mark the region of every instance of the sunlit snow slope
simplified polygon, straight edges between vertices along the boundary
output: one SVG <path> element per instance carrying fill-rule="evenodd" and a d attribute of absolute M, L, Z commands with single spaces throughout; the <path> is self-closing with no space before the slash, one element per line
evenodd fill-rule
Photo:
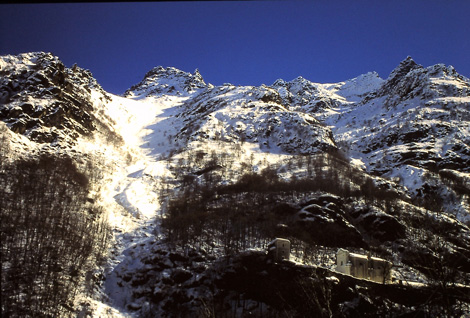
<path fill-rule="evenodd" d="M 95 315 L 105 317 L 115 317 L 120 315 L 110 305 L 123 310 L 131 301 L 129 291 L 124 288 L 119 288 L 116 275 L 124 268 L 128 269 L 141 265 L 134 257 L 135 249 L 158 239 L 159 226 L 155 222 L 156 213 L 161 205 L 155 185 L 163 178 L 169 177 L 168 162 L 163 159 L 176 147 L 168 142 L 168 138 L 173 135 L 179 126 L 178 119 L 173 117 L 187 97 L 166 96 L 159 98 L 125 98 L 117 96 L 112 96 L 112 101 L 103 105 L 108 115 L 114 122 L 114 127 L 123 138 L 125 142 L 124 156 L 132 156 L 130 165 L 118 168 L 113 176 L 112 186 L 107 189 L 108 193 L 102 196 L 111 200 L 107 203 L 110 208 L 110 223 L 114 230 L 116 239 L 113 256 L 108 263 L 105 272 L 106 279 L 102 296 L 105 300 L 105 304 L 94 301 L 92 308 Z"/>

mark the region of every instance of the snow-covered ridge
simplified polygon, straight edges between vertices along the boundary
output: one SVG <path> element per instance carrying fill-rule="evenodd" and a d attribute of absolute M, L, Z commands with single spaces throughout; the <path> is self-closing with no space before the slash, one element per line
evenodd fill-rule
<path fill-rule="evenodd" d="M 424 68 L 408 57 L 397 66 L 386 80 L 381 79 L 374 71 L 343 82 L 328 84 L 312 83 L 301 76 L 289 82 L 278 80 L 271 86 L 258 87 L 225 85 L 217 87 L 205 83 L 199 72 L 189 73 L 170 67 L 155 67 L 146 74 L 143 80 L 124 93 L 128 99 L 158 102 L 162 99 L 180 98 L 180 106 L 172 109 L 173 127 L 164 139 L 180 146 L 188 146 L 191 142 L 208 140 L 235 143 L 249 141 L 257 144 L 262 151 L 275 153 L 306 154 L 326 150 L 337 149 L 364 163 L 368 170 L 393 175 L 393 166 L 404 163 L 424 167 L 469 169 L 469 154 L 468 127 L 470 84 L 467 78 L 457 73 L 452 67 L 440 64 Z M 37 140 L 72 139 L 97 129 L 109 130 L 108 134 L 121 138 L 119 133 L 120 119 L 114 119 L 108 110 L 114 103 L 109 103 L 111 95 L 104 92 L 89 72 L 76 67 L 65 68 L 58 58 L 46 53 L 28 53 L 17 56 L 1 57 L 2 72 L 7 75 L 0 90 L 0 94 L 7 103 L 0 111 L 3 119 L 11 129 Z M 60 128 L 71 130 L 65 134 L 58 134 L 59 119 L 63 111 L 70 124 L 61 124 Z M 151 142 L 156 149 L 162 149 L 164 141 Z M 54 101 L 54 94 L 66 101 L 61 104 Z M 34 103 L 23 102 L 34 96 Z"/>
<path fill-rule="evenodd" d="M 330 113 L 327 122 L 334 127 L 335 137 L 349 141 L 350 148 L 373 165 L 386 162 L 388 168 L 395 164 L 406 162 L 417 165 L 444 167 L 457 167 L 468 170 L 470 149 L 468 143 L 470 112 L 470 81 L 457 73 L 451 66 L 447 67 L 441 64 L 423 68 L 408 57 L 392 73 L 378 90 L 368 95 L 352 108 L 338 108 L 336 113 Z"/>
<path fill-rule="evenodd" d="M 309 114 L 289 110 L 279 103 L 280 99 L 276 91 L 268 87 L 248 87 L 222 86 L 205 91 L 192 99 L 188 99 L 183 106 L 183 110 L 178 117 L 183 119 L 184 125 L 177 137 L 181 139 L 190 141 L 219 140 L 225 142 L 254 142 L 267 152 L 273 152 L 302 153 L 300 154 L 314 153 L 319 150 L 335 149 L 336 147 L 331 131 Z"/>
<path fill-rule="evenodd" d="M 90 72 L 75 65 L 71 68 L 66 68 L 58 58 L 49 53 L 36 52 L 22 54 L 15 56 L 10 55 L 1 57 L 0 100 L 2 106 L 0 110 L 0 117 L 13 131 L 28 136 L 31 140 L 39 142 L 73 144 L 78 136 L 90 136 L 92 132 L 99 128 L 111 137 L 113 128 L 99 120 L 93 104 L 92 91 L 95 99 L 103 101 L 109 100 L 110 97 L 95 80 Z"/>
<path fill-rule="evenodd" d="M 178 95 L 178 96 L 190 94 L 202 89 L 212 87 L 212 85 L 205 83 L 201 75 L 197 69 L 192 73 L 185 72 L 172 67 L 163 68 L 162 66 L 158 66 L 149 71 L 141 82 L 133 86 L 123 94 L 128 97 L 156 95 L 164 94 L 169 95 Z"/>
<path fill-rule="evenodd" d="M 379 88 L 383 85 L 384 81 L 376 72 L 370 72 L 346 81 L 337 88 L 339 89 L 333 92 L 338 95 L 344 97 L 346 100 L 354 102 L 360 101 L 365 95 L 371 93 Z"/>
<path fill-rule="evenodd" d="M 363 163 L 368 171 L 391 176 L 400 176 L 394 169 L 403 164 L 433 169 L 448 168 L 466 171 L 470 165 L 469 130 L 469 94 L 470 80 L 457 73 L 453 67 L 441 64 L 425 67 L 417 64 L 411 57 L 407 57 L 390 74 L 386 80 L 381 79 L 376 72 L 371 72 L 343 82 L 328 84 L 314 83 L 300 76 L 289 82 L 279 79 L 269 87 L 239 87 L 228 85 L 217 87 L 208 87 L 194 92 L 184 103 L 177 117 L 183 120 L 175 138 L 187 144 L 194 141 L 215 140 L 234 143 L 248 141 L 257 143 L 262 151 L 288 153 L 312 153 L 322 150 L 338 148 L 350 156 L 352 161 L 357 160 Z M 152 74 L 159 74 L 154 84 L 158 85 L 162 78 L 175 80 L 177 74 L 180 78 L 175 83 L 186 82 L 188 74 L 170 68 L 168 72 L 160 67 L 150 71 L 147 85 L 151 86 Z M 158 92 L 147 96 L 161 96 L 168 93 Z"/>
<path fill-rule="evenodd" d="M 317 113 L 328 112 L 342 105 L 351 105 L 360 101 L 367 95 L 374 92 L 381 87 L 385 80 L 380 78 L 376 72 L 370 72 L 343 82 L 327 84 L 315 83 L 309 81 L 302 77 L 299 77 L 289 82 L 280 79 L 271 84 L 279 93 L 284 104 L 294 109 L 309 113 Z"/>

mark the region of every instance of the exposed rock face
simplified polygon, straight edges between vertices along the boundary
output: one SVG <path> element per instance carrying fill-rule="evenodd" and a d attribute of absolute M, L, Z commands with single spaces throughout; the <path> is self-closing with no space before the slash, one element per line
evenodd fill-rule
<path fill-rule="evenodd" d="M 394 175 L 394 169 L 405 164 L 425 168 L 434 171 L 445 168 L 469 172 L 470 135 L 470 80 L 456 72 L 453 67 L 440 64 L 424 68 L 408 57 L 393 70 L 387 80 L 355 102 L 345 103 L 336 97 L 340 105 L 329 110 L 318 112 L 314 115 L 331 126 L 335 139 L 341 140 L 352 156 L 360 157 L 366 164 L 369 170 L 379 174 Z"/>
<path fill-rule="evenodd" d="M 388 95 L 392 94 L 401 96 L 405 96 L 409 88 L 403 88 L 403 85 L 399 85 L 408 74 L 413 70 L 420 70 L 424 68 L 420 65 L 416 64 L 416 62 L 409 56 L 399 64 L 390 74 L 387 80 L 383 85 L 378 95 Z"/>
<path fill-rule="evenodd" d="M 183 107 L 183 112 L 178 116 L 183 119 L 185 124 L 177 138 L 189 140 L 202 140 L 209 139 L 227 141 L 248 141 L 258 143 L 262 149 L 279 149 L 284 152 L 301 154 L 314 153 L 320 150 L 334 150 L 336 146 L 330 129 L 308 114 L 291 111 L 282 106 L 278 93 L 270 87 L 245 87 L 223 86 L 210 89 L 187 101 Z"/>
<path fill-rule="evenodd" d="M 354 209 L 351 214 L 354 218 L 354 224 L 360 227 L 365 234 L 382 242 L 388 241 L 392 242 L 405 237 L 406 227 L 397 217 L 390 215 L 375 207 L 361 207 L 357 209 Z"/>
<path fill-rule="evenodd" d="M 403 102 L 417 98 L 421 100 L 426 100 L 435 99 L 441 97 L 467 97 L 470 93 L 470 87 L 467 78 L 457 73 L 453 67 L 440 64 L 435 65 L 425 68 L 423 66 L 416 64 L 412 58 L 410 57 L 401 62 L 398 67 L 393 70 L 388 78 L 383 85 L 377 92 L 376 97 L 386 96 L 385 105 L 388 107 L 394 107 Z"/>
<path fill-rule="evenodd" d="M 163 68 L 162 66 L 158 66 L 149 71 L 141 82 L 133 86 L 123 94 L 126 96 L 147 96 L 164 94 L 169 95 L 176 95 L 178 96 L 191 94 L 199 90 L 211 87 L 211 85 L 205 83 L 201 75 L 197 69 L 192 73 L 187 73 L 172 67 Z"/>
<path fill-rule="evenodd" d="M 91 134 L 100 124 L 95 115 L 91 92 L 92 88 L 99 93 L 100 99 L 105 100 L 110 98 L 101 88 L 89 71 L 84 70 L 76 66 L 71 69 L 66 68 L 60 60 L 49 53 L 40 52 L 23 54 L 16 56 L 5 56 L 1 58 L 1 64 L 0 97 L 2 105 L 0 109 L 0 120 L 4 121 L 14 132 L 25 135 L 32 140 L 40 143 L 65 142 L 71 143 L 80 135 L 86 136 Z M 110 128 L 101 125 L 105 130 Z"/>
<path fill-rule="evenodd" d="M 316 99 L 321 93 L 320 89 L 318 85 L 307 80 L 300 76 L 295 79 L 289 82 L 280 79 L 273 83 L 272 87 L 280 91 L 284 103 L 288 105 L 294 104 L 296 105 L 305 106 L 314 99 Z"/>
<path fill-rule="evenodd" d="M 361 234 L 355 226 L 347 219 L 351 219 L 346 212 L 341 198 L 334 196 L 325 195 L 311 199 L 296 215 L 296 231 L 303 231 L 307 239 L 324 246 L 337 247 L 341 246 L 364 247 L 366 246 Z"/>

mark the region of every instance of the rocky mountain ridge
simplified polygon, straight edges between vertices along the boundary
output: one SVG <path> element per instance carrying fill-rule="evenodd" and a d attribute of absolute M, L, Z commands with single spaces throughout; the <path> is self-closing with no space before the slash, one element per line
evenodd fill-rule
<path fill-rule="evenodd" d="M 141 82 L 133 86 L 123 94 L 126 96 L 134 95 L 145 96 L 162 94 L 173 95 L 185 95 L 193 93 L 200 89 L 208 88 L 213 86 L 205 83 L 197 68 L 193 73 L 187 73 L 172 67 L 163 68 L 162 66 L 158 66 L 147 72 Z"/>
<path fill-rule="evenodd" d="M 99 95 L 99 99 L 109 101 L 110 97 L 95 80 L 90 72 L 75 65 L 71 68 L 66 68 L 58 58 L 49 53 L 25 53 L 18 56 L 8 56 L 2 57 L 1 64 L 0 100 L 2 105 L 0 117 L 9 127 L 12 131 L 26 136 L 33 141 L 40 143 L 73 143 L 78 136 L 90 136 L 95 129 L 109 130 L 108 125 L 104 124 L 94 113 L 95 109 L 91 99 L 92 89 Z"/>

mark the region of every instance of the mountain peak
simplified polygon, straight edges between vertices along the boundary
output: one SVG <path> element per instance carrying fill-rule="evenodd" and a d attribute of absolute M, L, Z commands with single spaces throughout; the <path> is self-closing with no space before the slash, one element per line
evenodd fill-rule
<path fill-rule="evenodd" d="M 145 74 L 144 79 L 139 83 L 133 86 L 123 94 L 127 96 L 133 95 L 138 96 L 161 95 L 187 95 L 193 93 L 197 90 L 210 87 L 211 85 L 205 83 L 203 78 L 198 69 L 195 70 L 194 73 L 185 72 L 173 67 L 168 67 L 158 66 L 155 67 Z"/>
<path fill-rule="evenodd" d="M 362 99 L 362 96 L 372 92 L 380 88 L 384 82 L 377 72 L 373 71 L 358 76 L 358 77 L 345 81 L 344 84 L 340 84 L 338 91 L 336 91 L 336 95 L 342 96 L 352 101 L 358 101 Z"/>
<path fill-rule="evenodd" d="M 287 82 L 283 79 L 280 78 L 276 80 L 271 86 L 275 87 L 279 87 L 286 86 L 287 84 Z"/>
<path fill-rule="evenodd" d="M 400 63 L 390 74 L 388 78 L 389 81 L 393 81 L 395 79 L 399 80 L 398 79 L 404 76 L 410 72 L 412 70 L 418 68 L 422 68 L 422 66 L 417 64 L 411 57 L 412 56 L 407 56 L 404 60 L 400 62 Z"/>
<path fill-rule="evenodd" d="M 202 75 L 200 73 L 198 68 L 197 67 L 193 73 L 193 76 L 202 78 Z"/>
<path fill-rule="evenodd" d="M 94 109 L 94 101 L 99 99 L 102 103 L 110 98 L 93 77 L 90 72 L 77 66 L 66 68 L 59 58 L 50 53 L 40 52 L 18 54 L 17 56 L 10 55 L 0 57 L 0 66 L 2 73 L 0 80 L 0 120 L 4 121 L 13 132 L 27 136 L 33 141 L 42 143 L 69 144 L 74 144 L 78 136 L 90 136 L 95 131 L 99 121 L 93 113 Z M 96 94 L 92 97 L 92 89 Z"/>
<path fill-rule="evenodd" d="M 166 67 L 166 68 L 162 66 L 156 66 L 149 71 L 145 74 L 144 79 L 146 78 L 155 77 L 166 77 L 174 75 L 179 76 L 183 76 L 190 73 L 188 73 L 184 72 L 176 68 L 172 67 Z"/>
<path fill-rule="evenodd" d="M 403 60 L 402 60 L 396 68 L 391 72 L 389 76 L 384 83 L 379 93 L 379 96 L 387 95 L 393 92 L 399 95 L 405 94 L 403 92 L 397 92 L 397 86 L 403 86 L 401 84 L 408 74 L 413 71 L 421 69 L 425 69 L 421 65 L 417 64 L 411 57 L 412 56 L 408 56 Z"/>

